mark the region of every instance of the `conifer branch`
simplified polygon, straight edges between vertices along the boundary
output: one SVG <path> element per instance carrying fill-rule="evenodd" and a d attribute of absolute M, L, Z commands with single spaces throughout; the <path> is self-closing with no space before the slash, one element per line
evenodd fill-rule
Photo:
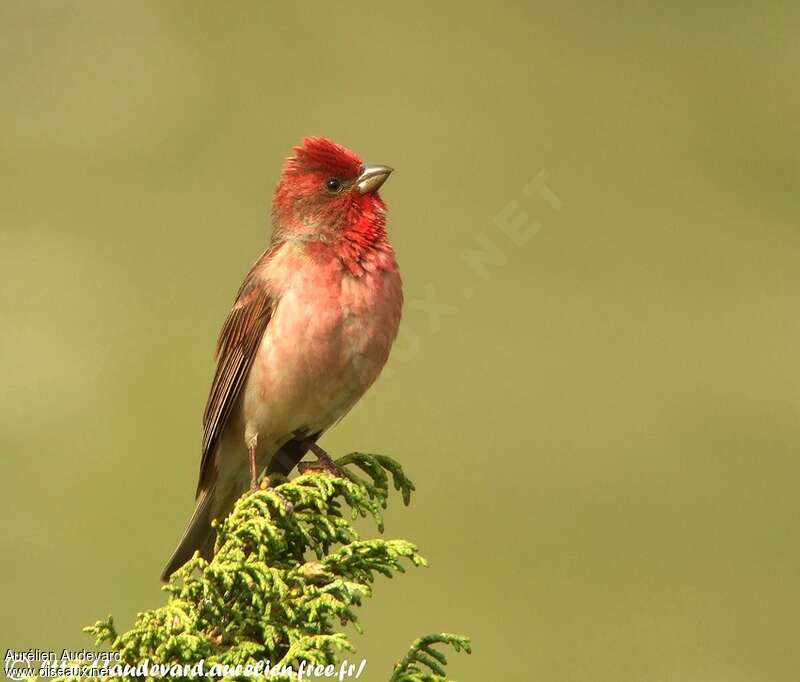
<path fill-rule="evenodd" d="M 303 662 L 325 665 L 336 664 L 343 653 L 355 651 L 348 637 L 336 628 L 351 623 L 361 632 L 356 610 L 371 593 L 376 574 L 391 577 L 407 565 L 427 566 L 415 545 L 405 540 L 361 539 L 350 521 L 358 517 L 370 517 L 383 532 L 382 510 L 386 508 L 391 483 L 408 505 L 414 486 L 394 459 L 381 455 L 353 453 L 336 460 L 346 475 L 338 478 L 324 473 L 308 473 L 240 497 L 228 518 L 216 525 L 217 541 L 213 558 L 209 562 L 196 555 L 172 576 L 163 589 L 168 593 L 166 605 L 139 614 L 130 630 L 118 634 L 111 616 L 84 629 L 100 644 L 119 654 L 121 664 L 135 666 L 144 660 L 167 665 L 191 665 L 203 659 L 207 670 L 216 664 L 223 666 L 269 661 L 269 665 L 295 669 Z M 433 645 L 445 644 L 470 653 L 469 639 L 456 635 L 440 634 L 419 638 L 395 668 L 390 682 L 445 682 L 446 657 Z M 293 679 L 288 673 L 270 680 Z M 132 679 L 124 675 L 111 679 Z"/>
<path fill-rule="evenodd" d="M 456 652 L 463 650 L 471 654 L 471 647 L 470 640 L 464 636 L 446 633 L 428 635 L 415 640 L 405 657 L 395 666 L 394 673 L 388 682 L 447 682 L 444 666 L 448 663 L 445 655 L 433 647 L 434 644 L 444 643 L 452 646 Z"/>

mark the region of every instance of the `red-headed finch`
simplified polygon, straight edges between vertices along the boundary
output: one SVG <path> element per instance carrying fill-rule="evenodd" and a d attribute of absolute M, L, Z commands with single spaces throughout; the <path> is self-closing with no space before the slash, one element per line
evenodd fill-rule
<path fill-rule="evenodd" d="M 284 165 L 273 199 L 271 244 L 247 274 L 217 342 L 217 366 L 203 418 L 202 455 L 195 510 L 186 531 L 162 575 L 164 581 L 196 551 L 209 558 L 215 542 L 210 520 L 224 518 L 247 487 L 255 488 L 261 472 L 288 474 L 311 448 L 325 468 L 335 467 L 315 442 L 322 433 L 344 416 L 376 379 L 387 360 L 400 321 L 402 301 L 401 278 L 385 229 L 385 205 L 377 191 L 393 170 L 385 166 L 364 164 L 357 154 L 325 138 L 313 137 L 304 139 Z"/>

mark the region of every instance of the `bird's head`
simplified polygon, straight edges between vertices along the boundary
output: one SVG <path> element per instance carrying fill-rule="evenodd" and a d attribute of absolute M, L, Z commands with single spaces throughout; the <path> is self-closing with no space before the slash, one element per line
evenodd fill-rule
<path fill-rule="evenodd" d="M 344 232 L 358 227 L 362 223 L 366 226 L 377 221 L 382 225 L 385 207 L 377 192 L 392 171 L 390 167 L 374 164 L 366 164 L 354 152 L 323 137 L 309 137 L 304 139 L 284 165 L 274 198 L 272 215 L 274 236 L 278 238 L 295 237 L 316 238 L 326 240 L 335 239 Z"/>

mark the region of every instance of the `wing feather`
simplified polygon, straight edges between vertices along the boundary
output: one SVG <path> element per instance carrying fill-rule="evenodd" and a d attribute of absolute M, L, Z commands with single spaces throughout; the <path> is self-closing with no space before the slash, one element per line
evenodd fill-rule
<path fill-rule="evenodd" d="M 279 244 L 265 251 L 249 272 L 237 295 L 236 301 L 224 324 L 219 337 L 216 350 L 217 366 L 203 417 L 202 455 L 197 494 L 210 485 L 215 475 L 215 450 L 223 429 L 242 390 L 274 308 L 274 300 L 262 275 L 264 266 L 280 248 Z"/>

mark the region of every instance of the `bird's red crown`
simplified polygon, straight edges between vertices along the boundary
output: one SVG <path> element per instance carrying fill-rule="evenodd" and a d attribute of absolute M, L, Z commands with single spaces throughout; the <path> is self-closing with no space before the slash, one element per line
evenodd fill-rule
<path fill-rule="evenodd" d="M 293 174 L 306 173 L 312 171 L 323 171 L 341 178 L 354 178 L 358 176 L 363 166 L 361 158 L 354 152 L 323 137 L 305 137 L 300 145 L 294 148 L 294 155 L 288 159 L 284 168 L 284 174 Z"/>

